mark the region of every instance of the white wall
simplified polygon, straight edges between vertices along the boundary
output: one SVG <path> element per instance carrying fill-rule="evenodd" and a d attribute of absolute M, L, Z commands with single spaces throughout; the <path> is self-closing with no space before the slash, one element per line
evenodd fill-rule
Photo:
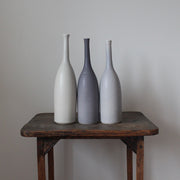
<path fill-rule="evenodd" d="M 80 0 L 15 0 L 0 0 L 0 125 L 0 180 L 14 180 L 21 179 L 28 180 L 37 179 L 36 164 L 36 140 L 20 137 L 20 128 L 38 112 L 53 112 L 53 94 L 54 78 L 62 57 L 62 33 L 70 33 L 71 62 L 78 79 L 83 65 L 83 37 L 91 37 L 91 54 L 93 67 L 99 80 L 105 67 L 105 39 L 113 39 L 113 58 L 115 68 L 121 80 L 124 110 L 142 111 L 147 117 L 160 127 L 160 135 L 145 138 L 145 180 L 175 180 L 180 179 L 180 140 L 180 82 L 179 78 L 180 74 L 180 1 L 176 0 L 100 0 L 92 0 L 88 1 Z M 118 140 L 66 140 L 58 143 L 55 150 L 56 179 L 75 180 L 90 180 L 94 179 L 103 180 L 117 180 L 126 178 L 125 146 Z"/>

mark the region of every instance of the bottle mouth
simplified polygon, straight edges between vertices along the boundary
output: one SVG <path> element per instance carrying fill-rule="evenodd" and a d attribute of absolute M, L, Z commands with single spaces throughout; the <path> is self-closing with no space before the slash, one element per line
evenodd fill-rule
<path fill-rule="evenodd" d="M 106 44 L 111 45 L 112 44 L 112 40 L 106 40 Z"/>
<path fill-rule="evenodd" d="M 89 38 L 84 38 L 84 41 L 89 41 L 91 39 Z"/>
<path fill-rule="evenodd" d="M 69 34 L 63 34 L 63 37 L 69 37 L 71 35 Z"/>

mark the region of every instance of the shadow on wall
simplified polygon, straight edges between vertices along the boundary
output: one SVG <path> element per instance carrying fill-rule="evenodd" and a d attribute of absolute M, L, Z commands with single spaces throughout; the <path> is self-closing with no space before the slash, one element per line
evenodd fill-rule
<path fill-rule="evenodd" d="M 123 145 L 122 144 L 120 140 L 67 140 L 64 147 L 64 159 L 65 175 L 64 179 L 66 180 L 70 180 L 75 179 L 82 180 L 86 179 L 87 180 L 97 179 L 101 180 L 108 179 L 118 180 L 120 176 L 121 177 L 126 178 L 124 164 L 126 163 L 125 154 L 125 146 Z"/>
<path fill-rule="evenodd" d="M 180 118 L 179 107 L 180 101 L 180 96 L 179 94 L 180 90 L 178 82 L 177 69 L 168 65 L 173 63 L 172 59 L 170 59 L 163 57 L 162 59 L 158 59 L 152 62 L 151 60 L 144 57 L 138 59 L 134 59 L 126 57 L 124 60 L 123 69 L 124 82 L 123 93 L 124 98 L 125 110 L 131 110 L 140 111 L 145 114 L 148 118 L 158 126 L 160 130 L 159 135 L 154 137 L 145 137 L 145 180 L 155 180 L 160 178 L 159 172 L 163 172 L 167 179 L 171 179 L 173 174 L 173 179 L 178 179 L 178 174 L 173 171 L 173 166 L 180 166 L 180 156 L 179 158 L 180 142 L 179 140 L 180 136 L 180 132 L 178 128 L 178 122 Z"/>
<path fill-rule="evenodd" d="M 180 113 L 178 112 L 180 101 L 178 96 L 180 89 L 176 81 L 176 69 L 172 69 L 169 67 L 167 62 L 173 60 L 167 59 L 159 60 L 153 59 L 153 61 L 144 57 L 131 58 L 126 56 L 121 63 L 121 67 L 115 67 L 115 68 L 119 75 L 121 81 L 123 98 L 123 107 L 124 111 L 140 111 L 143 113 L 160 128 L 160 134 L 157 136 L 145 138 L 145 180 L 157 180 L 163 178 L 159 174 L 160 171 L 164 173 L 167 180 L 173 175 L 173 166 L 180 166 L 180 159 L 179 155 L 180 143 L 179 139 L 180 137 L 180 133 L 178 129 L 178 121 L 180 118 Z M 125 146 L 118 140 L 67 140 L 64 144 L 64 161 L 65 175 L 64 179 L 66 180 L 79 179 L 77 180 L 92 179 L 107 180 L 111 179 L 115 180 L 121 178 L 126 180 L 126 155 Z M 177 172 L 172 179 L 177 179 L 178 177 Z M 164 165 L 168 163 L 168 167 Z"/>

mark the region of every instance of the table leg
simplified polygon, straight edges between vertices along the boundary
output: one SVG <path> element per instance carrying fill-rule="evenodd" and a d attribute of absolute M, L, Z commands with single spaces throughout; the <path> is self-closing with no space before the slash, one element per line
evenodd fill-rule
<path fill-rule="evenodd" d="M 45 156 L 48 152 L 48 179 L 50 180 L 54 180 L 54 153 L 53 148 L 55 144 L 59 141 L 60 137 L 41 137 L 43 138 L 38 137 L 37 140 L 37 150 L 38 168 L 38 180 L 46 180 L 45 163 Z"/>
<path fill-rule="evenodd" d="M 137 142 L 137 155 L 136 159 L 137 157 L 136 162 L 136 180 L 143 180 L 143 176 L 144 162 L 144 137 L 138 137 Z"/>
<path fill-rule="evenodd" d="M 127 179 L 129 180 L 133 180 L 133 160 L 132 157 L 133 159 L 133 155 L 132 151 L 128 145 L 127 147 Z"/>
<path fill-rule="evenodd" d="M 54 153 L 53 146 L 50 151 L 48 153 L 48 174 L 49 180 L 54 180 Z"/>
<path fill-rule="evenodd" d="M 38 138 L 37 139 L 37 157 L 38 163 L 37 161 L 38 165 L 38 180 L 46 180 L 45 167 L 45 155 L 42 150 L 43 144 L 43 140 Z"/>

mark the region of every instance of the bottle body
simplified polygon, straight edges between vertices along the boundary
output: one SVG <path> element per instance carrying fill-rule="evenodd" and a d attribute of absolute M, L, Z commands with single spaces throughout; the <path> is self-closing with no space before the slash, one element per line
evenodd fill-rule
<path fill-rule="evenodd" d="M 85 51 L 85 57 L 84 66 L 79 78 L 78 85 L 78 119 L 79 123 L 84 124 L 94 124 L 98 122 L 99 120 L 99 92 L 97 79 L 93 70 L 91 66 L 90 59 L 89 43 L 89 39 L 84 39 Z"/>
<path fill-rule="evenodd" d="M 122 117 L 122 112 L 121 93 L 121 88 L 119 79 L 113 67 L 112 60 L 112 56 L 111 41 L 107 41 L 106 44 L 106 68 L 101 79 L 100 88 L 100 106 L 101 118 L 101 122 L 105 124 L 113 124 L 118 123 L 121 121 Z"/>
<path fill-rule="evenodd" d="M 64 35 L 64 52 L 63 59 L 57 73 L 55 81 L 54 94 L 54 120 L 56 123 L 63 124 L 67 124 L 75 122 L 76 116 L 76 82 L 75 75 L 69 60 L 69 35 Z"/>

